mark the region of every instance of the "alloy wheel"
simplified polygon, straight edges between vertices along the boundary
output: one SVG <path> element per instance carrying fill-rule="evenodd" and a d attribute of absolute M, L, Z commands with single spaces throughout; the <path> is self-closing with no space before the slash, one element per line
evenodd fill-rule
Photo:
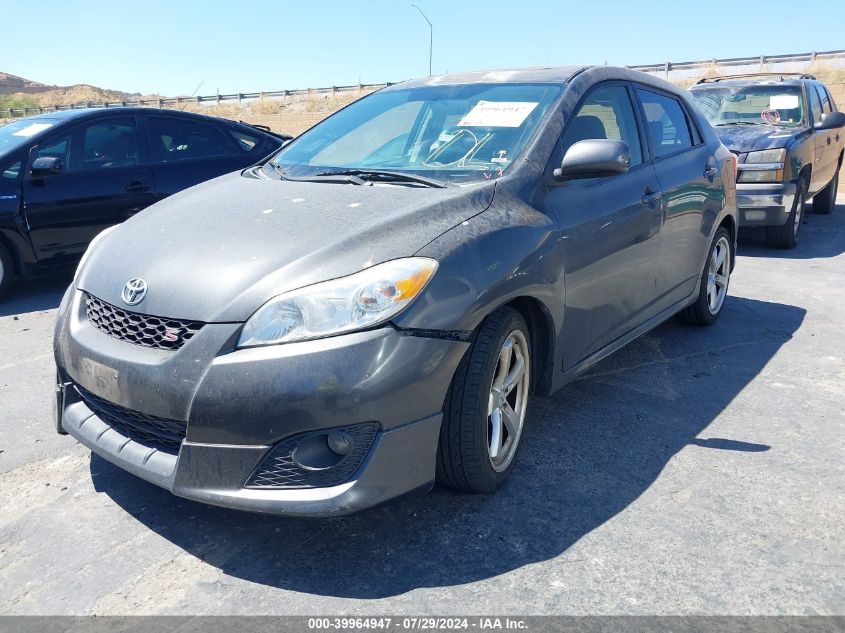
<path fill-rule="evenodd" d="M 723 236 L 716 242 L 711 253 L 707 281 L 707 300 L 710 313 L 715 315 L 719 312 L 725 300 L 727 294 L 730 274 L 730 246 L 728 240 Z"/>
<path fill-rule="evenodd" d="M 501 472 L 507 469 L 515 454 L 522 430 L 526 413 L 529 387 L 529 350 L 526 338 L 520 330 L 513 330 L 506 338 L 500 350 L 488 399 L 487 434 L 488 457 L 494 471 Z"/>

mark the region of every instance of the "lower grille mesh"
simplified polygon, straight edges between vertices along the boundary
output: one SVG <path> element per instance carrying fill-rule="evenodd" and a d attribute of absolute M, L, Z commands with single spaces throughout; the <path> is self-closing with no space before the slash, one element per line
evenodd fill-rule
<path fill-rule="evenodd" d="M 97 417 L 123 435 L 145 446 L 158 449 L 173 454 L 178 453 L 182 440 L 186 437 L 187 424 L 183 422 L 156 417 L 131 410 L 109 402 L 76 385 L 75 388 L 83 402 Z"/>
<path fill-rule="evenodd" d="M 322 470 L 306 470 L 296 464 L 293 457 L 293 452 L 305 436 L 301 435 L 295 436 L 276 445 L 264 458 L 256 470 L 246 483 L 246 488 L 312 488 L 333 486 L 343 483 L 352 477 L 368 453 L 378 430 L 378 424 L 368 423 L 340 429 L 352 440 L 353 448 L 343 461 L 336 466 Z"/>

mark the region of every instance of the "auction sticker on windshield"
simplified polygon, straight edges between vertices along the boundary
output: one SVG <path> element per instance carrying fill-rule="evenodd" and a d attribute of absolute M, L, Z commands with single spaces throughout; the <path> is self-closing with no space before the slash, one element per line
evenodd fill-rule
<path fill-rule="evenodd" d="M 537 102 L 493 102 L 481 100 L 461 120 L 457 125 L 463 127 L 519 127 L 538 104 Z"/>

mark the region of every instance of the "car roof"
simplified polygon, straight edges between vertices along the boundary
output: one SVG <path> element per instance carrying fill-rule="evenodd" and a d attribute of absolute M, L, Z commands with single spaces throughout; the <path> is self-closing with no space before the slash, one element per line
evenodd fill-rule
<path fill-rule="evenodd" d="M 716 81 L 707 81 L 690 86 L 690 90 L 703 89 L 714 87 L 728 86 L 732 87 L 751 86 L 800 86 L 806 83 L 821 83 L 808 78 L 791 77 L 775 78 L 744 78 L 728 79 Z"/>
<path fill-rule="evenodd" d="M 504 69 L 452 73 L 419 78 L 395 84 L 385 90 L 442 85 L 455 85 L 481 83 L 565 83 L 576 74 L 588 67 L 573 65 L 571 66 Z"/>
<path fill-rule="evenodd" d="M 91 118 L 101 115 L 126 114 L 159 114 L 167 116 L 174 116 L 199 119 L 213 119 L 219 122 L 236 125 L 240 122 L 211 115 L 168 109 L 161 109 L 153 107 L 123 106 L 106 107 L 78 108 L 63 110 L 56 110 L 25 118 L 32 120 L 47 120 L 61 122 Z"/>

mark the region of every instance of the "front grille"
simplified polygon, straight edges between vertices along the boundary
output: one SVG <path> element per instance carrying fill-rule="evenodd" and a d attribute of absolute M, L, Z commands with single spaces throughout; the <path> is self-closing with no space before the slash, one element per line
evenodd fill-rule
<path fill-rule="evenodd" d="M 141 314 L 127 311 L 105 302 L 85 292 L 86 311 L 89 322 L 99 330 L 117 339 L 145 347 L 175 351 L 179 349 L 203 327 L 204 323 Z"/>
<path fill-rule="evenodd" d="M 179 421 L 156 417 L 128 409 L 107 401 L 91 393 L 76 384 L 75 389 L 86 406 L 101 420 L 123 435 L 143 445 L 174 454 L 178 453 L 182 440 L 186 437 L 187 423 Z"/>
<path fill-rule="evenodd" d="M 368 453 L 378 430 L 378 425 L 374 423 L 367 423 L 335 430 L 343 431 L 352 441 L 352 449 L 338 465 L 322 470 L 306 470 L 296 464 L 293 457 L 293 452 L 303 439 L 314 435 L 313 433 L 297 435 L 279 443 L 266 455 L 256 470 L 246 482 L 245 487 L 262 489 L 275 488 L 312 488 L 333 486 L 343 483 L 353 476 Z"/>

